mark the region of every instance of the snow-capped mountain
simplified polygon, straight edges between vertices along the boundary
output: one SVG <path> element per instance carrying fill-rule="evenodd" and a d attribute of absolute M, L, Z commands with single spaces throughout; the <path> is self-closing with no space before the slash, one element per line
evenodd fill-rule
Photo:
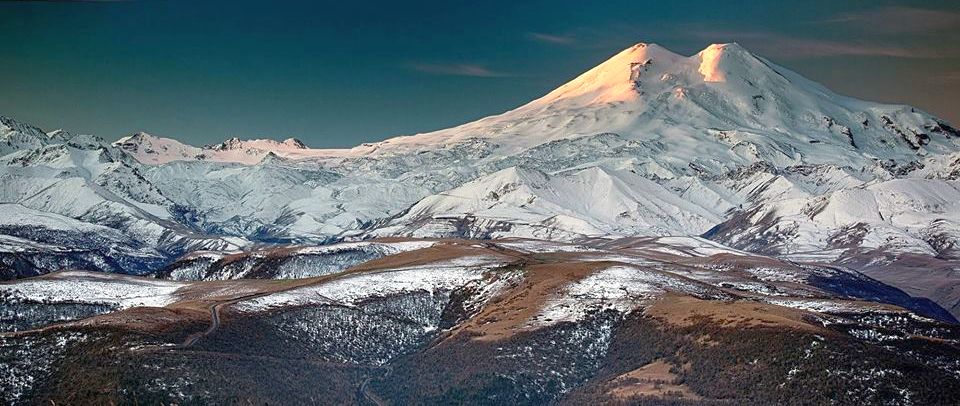
<path fill-rule="evenodd" d="M 265 140 L 243 141 L 232 139 L 217 146 L 198 148 L 140 133 L 116 142 L 144 163 L 210 159 L 207 151 L 243 151 L 237 155 L 224 155 L 215 160 L 251 164 L 250 155 L 262 157 L 267 151 L 288 158 L 344 159 L 383 158 L 418 151 L 432 151 L 457 145 L 487 142 L 497 146 L 499 158 L 552 142 L 613 132 L 649 144 L 651 152 L 670 153 L 662 158 L 677 174 L 690 172 L 689 164 L 695 164 L 701 169 L 727 169 L 759 160 L 781 165 L 822 163 L 859 166 L 872 159 L 916 160 L 918 156 L 955 152 L 956 144 L 945 139 L 960 137 L 960 133 L 934 117 L 908 106 L 872 103 L 841 96 L 789 70 L 750 53 L 736 44 L 715 44 L 687 58 L 653 44 L 638 44 L 630 47 L 550 93 L 514 110 L 445 130 L 395 138 L 342 150 L 304 148 L 296 139 L 282 142 Z"/>
<path fill-rule="evenodd" d="M 952 135 L 939 120 L 908 106 L 886 105 L 861 101 L 841 96 L 784 68 L 751 54 L 736 44 L 715 44 L 690 57 L 683 57 L 654 44 L 638 44 L 623 51 L 543 97 L 509 112 L 447 130 L 388 140 L 367 147 L 382 154 L 420 148 L 433 148 L 475 138 L 489 140 L 504 148 L 503 154 L 515 153 L 547 142 L 606 133 L 616 133 L 644 143 L 664 156 L 660 161 L 676 174 L 690 173 L 689 163 L 708 170 L 722 170 L 757 161 L 786 165 L 823 163 L 860 166 L 871 158 L 913 161 L 917 155 L 954 152 L 957 144 L 944 140 Z"/>
<path fill-rule="evenodd" d="M 872 103 L 843 96 L 733 44 L 716 44 L 687 57 L 653 44 L 635 44 L 544 96 L 514 110 L 441 131 L 393 138 L 348 149 L 313 149 L 296 140 L 230 140 L 218 145 L 198 147 L 140 132 L 108 145 L 95 137 L 43 131 L 5 118 L 1 127 L 2 202 L 114 229 L 165 259 L 195 248 L 236 248 L 250 243 L 321 242 L 377 236 L 466 237 L 519 236 L 562 240 L 639 236 L 704 235 L 735 247 L 777 255 L 813 255 L 824 261 L 840 260 L 848 253 L 870 250 L 952 259 L 959 236 L 956 178 L 960 172 L 960 130 L 911 106 Z"/>
<path fill-rule="evenodd" d="M 4 117 L 0 130 L 13 149 L 0 158 L 0 213 L 4 242 L 0 255 L 1 273 L 7 277 L 43 273 L 63 267 L 76 267 L 132 273 L 149 272 L 175 256 L 200 248 L 225 249 L 244 244 L 242 239 L 201 234 L 191 228 L 186 220 L 191 214 L 191 210 L 170 200 L 141 176 L 139 163 L 94 136 L 70 134 L 64 131 L 46 132 Z"/>
<path fill-rule="evenodd" d="M 303 142 L 294 138 L 289 138 L 283 141 L 278 141 L 267 139 L 249 140 L 245 141 L 237 138 L 231 138 L 219 144 L 196 147 L 184 144 L 174 139 L 158 137 L 144 132 L 139 132 L 114 142 L 113 145 L 121 149 L 141 162 L 148 164 L 162 164 L 174 161 L 195 160 L 205 160 L 221 162 L 234 162 L 246 164 L 254 164 L 260 161 L 270 153 L 297 156 L 297 152 L 307 149 Z"/>
<path fill-rule="evenodd" d="M 712 220 L 729 215 L 728 211 L 757 203 L 750 191 L 739 189 L 740 183 L 721 182 L 730 175 L 753 171 L 784 177 L 782 169 L 806 166 L 830 165 L 842 186 L 906 175 L 917 161 L 956 152 L 959 135 L 945 123 L 907 106 L 884 105 L 845 98 L 750 53 L 735 44 L 714 45 L 691 57 L 683 57 L 656 45 L 637 44 L 545 96 L 514 110 L 447 130 L 390 139 L 345 150 L 321 150 L 286 146 L 290 143 L 228 142 L 222 146 L 260 146 L 231 148 L 193 148 L 174 141 L 138 135 L 120 141 L 121 147 L 145 163 L 170 162 L 143 169 L 144 175 L 167 195 L 183 195 L 203 217 L 201 227 L 208 230 L 229 229 L 241 236 L 264 235 L 278 239 L 334 237 L 395 214 L 429 195 L 433 199 L 470 181 L 517 165 L 549 174 L 597 166 L 607 173 L 630 173 L 655 182 L 696 205 Z M 318 181 L 280 177 L 266 186 L 256 174 L 277 171 L 320 174 Z M 808 193 L 808 187 L 786 178 L 779 193 Z M 678 228 L 652 227 L 644 234 L 676 233 Z M 235 204 L 226 197 L 260 200 Z M 824 193 L 828 187 L 816 186 L 808 194 Z M 620 210 L 599 221 L 603 223 L 627 210 Z M 700 224 L 685 233 L 706 232 Z M 266 162 L 250 163 L 260 157 L 272 157 Z M 249 191 L 268 189 L 257 197 Z M 586 224 L 598 219 L 578 218 Z M 476 210 L 464 207 L 460 214 Z"/>
<path fill-rule="evenodd" d="M 0 307 L 0 397 L 6 403 L 138 403 L 217 403 L 240 396 L 264 403 L 450 403 L 454 402 L 547 403 L 725 402 L 773 404 L 796 398 L 808 403 L 949 404 L 960 390 L 960 326 L 960 131 L 915 108 L 866 102 L 840 96 L 734 44 L 715 45 L 685 57 L 653 44 L 638 43 L 543 97 L 510 111 L 450 129 L 390 139 L 343 150 L 313 149 L 296 140 L 231 140 L 201 148 L 140 132 L 110 144 L 97 136 L 48 131 L 0 116 Z M 322 381 L 285 390 L 290 378 L 323 377 Z"/>
<path fill-rule="evenodd" d="M 926 254 L 931 256 L 956 257 L 960 227 L 960 182 L 931 179 L 894 179 L 835 190 L 816 196 L 781 199 L 762 206 L 756 206 L 730 219 L 711 232 L 714 238 L 732 245 L 775 254 L 784 254 L 853 247 L 868 248 L 882 248 Z"/>

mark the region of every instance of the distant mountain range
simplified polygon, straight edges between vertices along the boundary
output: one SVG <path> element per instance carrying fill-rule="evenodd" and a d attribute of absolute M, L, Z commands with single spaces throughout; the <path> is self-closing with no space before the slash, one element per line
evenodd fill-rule
<path fill-rule="evenodd" d="M 394 138 L 349 149 L 310 149 L 298 140 L 229 140 L 217 145 L 196 147 L 141 132 L 114 142 L 60 130 L 49 132 L 4 117 L 0 123 L 0 193 L 3 248 L 1 273 L 7 278 L 38 274 L 64 267 L 142 274 L 151 272 L 194 250 L 238 250 L 260 244 L 319 243 L 383 236 L 494 238 L 511 236 L 569 241 L 634 236 L 701 235 L 736 248 L 794 259 L 814 259 L 880 270 L 906 256 L 931 263 L 936 275 L 913 269 L 909 278 L 930 278 L 926 284 L 906 284 L 898 270 L 870 273 L 920 295 L 928 295 L 958 315 L 960 294 L 943 281 L 959 281 L 953 262 L 960 254 L 960 132 L 943 121 L 910 106 L 878 104 L 841 96 L 734 44 L 716 44 L 686 58 L 654 44 L 636 44 L 539 99 L 505 113 L 441 131 Z"/>
<path fill-rule="evenodd" d="M 841 96 L 734 44 L 715 44 L 692 56 L 681 56 L 654 44 L 636 44 L 537 100 L 507 112 L 449 129 L 341 149 L 311 149 L 298 140 L 232 140 L 200 147 L 140 132 L 111 143 L 96 136 L 49 131 L 0 116 L 0 280 L 0 340 L 0 402 L 6 403 L 521 404 L 951 404 L 960 390 L 960 130 L 911 106 L 872 103 Z"/>

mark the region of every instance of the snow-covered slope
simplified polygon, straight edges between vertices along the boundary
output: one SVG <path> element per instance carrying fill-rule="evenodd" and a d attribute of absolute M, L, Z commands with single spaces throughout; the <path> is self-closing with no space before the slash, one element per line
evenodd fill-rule
<path fill-rule="evenodd" d="M 275 279 L 296 279 L 333 274 L 368 261 L 403 252 L 427 248 L 434 245 L 435 241 L 371 241 L 349 242 L 319 246 L 298 246 L 268 247 L 241 252 L 199 251 L 184 256 L 157 273 L 156 277 L 177 280 Z"/>
<path fill-rule="evenodd" d="M 713 231 L 712 237 L 733 245 L 757 251 L 784 254 L 840 248 L 879 248 L 894 252 L 908 252 L 938 256 L 956 256 L 960 234 L 960 182 L 931 179 L 894 179 L 851 188 L 846 188 L 815 196 L 779 200 L 770 204 L 756 207 L 735 217 Z"/>
<path fill-rule="evenodd" d="M 144 177 L 160 189 L 164 195 L 197 212 L 193 225 L 209 233 L 233 235 L 261 241 L 274 242 L 325 241 L 335 238 L 349 230 L 355 230 L 370 222 L 396 214 L 435 190 L 417 182 L 400 179 L 388 179 L 363 173 L 353 173 L 336 168 L 329 168 L 311 163 L 293 163 L 273 156 L 256 165 L 248 166 L 232 163 L 192 162 L 172 162 L 166 165 L 143 168 Z"/>
<path fill-rule="evenodd" d="M 191 249 L 235 249 L 249 241 L 264 243 L 313 243 L 378 236 L 521 236 L 565 240 L 618 236 L 707 235 L 739 248 L 784 254 L 830 249 L 829 260 L 852 248 L 878 248 L 933 255 L 947 254 L 957 239 L 956 206 L 949 204 L 959 166 L 960 132 L 944 122 L 910 106 L 877 104 L 841 96 L 734 44 L 715 44 L 692 56 L 681 56 L 654 44 L 635 44 L 544 96 L 510 111 L 449 129 L 391 139 L 341 150 L 310 149 L 297 140 L 229 140 L 219 145 L 196 147 L 141 132 L 108 145 L 95 137 L 43 131 L 5 118 L 0 128 L 3 141 L 0 201 L 108 227 L 169 259 Z"/>
<path fill-rule="evenodd" d="M 0 285 L 0 291 L 12 302 L 25 301 L 40 302 L 52 304 L 63 303 L 77 303 L 100 304 L 122 309 L 137 306 L 150 306 L 159 307 L 174 302 L 177 298 L 172 294 L 185 285 L 174 281 L 165 281 L 86 272 L 66 271 L 39 278 L 34 278 L 9 284 Z"/>
<path fill-rule="evenodd" d="M 0 273 L 6 277 L 28 275 L 69 267 L 135 273 L 151 271 L 173 257 L 199 248 L 222 249 L 236 247 L 244 242 L 239 239 L 198 233 L 183 221 L 191 216 L 192 210 L 169 199 L 141 175 L 139 163 L 94 136 L 70 134 L 60 130 L 49 133 L 4 117 L 0 131 L 10 141 L 10 148 L 0 159 L 0 215 L 5 219 L 0 225 L 7 240 Z M 44 249 L 60 253 L 43 259 Z"/>
<path fill-rule="evenodd" d="M 115 272 L 139 273 L 161 265 L 166 261 L 158 247 L 147 246 L 117 229 L 90 223 L 57 214 L 30 209 L 17 204 L 0 204 L 0 278 L 7 279 L 19 276 L 35 275 L 62 268 L 84 268 Z"/>
<path fill-rule="evenodd" d="M 721 218 L 718 214 L 684 200 L 654 182 L 630 172 L 616 172 L 600 167 L 593 167 L 550 175 L 531 169 L 511 167 L 477 179 L 449 191 L 425 198 L 375 233 L 386 235 L 434 236 L 439 235 L 466 235 L 486 238 L 506 235 L 545 238 L 608 237 L 638 235 L 678 235 L 699 234 L 707 230 Z"/>
<path fill-rule="evenodd" d="M 48 135 L 38 128 L 22 123 L 16 121 L 6 117 L 0 117 L 0 155 L 4 155 L 19 149 L 40 147 L 52 139 L 64 140 L 58 136 L 60 132 L 52 132 Z"/>
<path fill-rule="evenodd" d="M 286 156 L 298 156 L 298 152 L 303 152 L 308 149 L 301 141 L 294 138 L 289 138 L 283 141 L 278 141 L 267 139 L 249 140 L 229 139 L 220 144 L 201 147 L 196 147 L 184 144 L 174 139 L 158 137 L 144 132 L 139 132 L 116 141 L 113 145 L 123 150 L 141 162 L 149 164 L 162 164 L 174 161 L 204 160 L 220 162 L 233 162 L 251 165 L 259 162 L 270 153 Z"/>

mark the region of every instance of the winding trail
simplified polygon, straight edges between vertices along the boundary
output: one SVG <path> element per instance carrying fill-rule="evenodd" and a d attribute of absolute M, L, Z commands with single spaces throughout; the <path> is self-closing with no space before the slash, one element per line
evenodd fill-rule
<path fill-rule="evenodd" d="M 384 406 L 389 404 L 382 399 L 370 390 L 369 383 L 373 378 L 369 376 L 364 379 L 359 389 L 359 392 L 362 397 L 366 399 L 370 402 L 378 406 Z M 388 366 L 384 366 L 380 367 L 386 370 L 383 374 L 384 377 L 392 371 L 392 367 Z"/>
<path fill-rule="evenodd" d="M 221 305 L 228 304 L 225 302 L 223 303 L 218 303 L 210 306 L 211 318 L 211 325 L 205 330 L 189 335 L 177 348 L 186 348 L 191 346 L 201 338 L 205 337 L 215 332 L 221 326 L 219 311 Z"/>
<path fill-rule="evenodd" d="M 261 292 L 259 293 L 251 294 L 230 299 L 226 301 L 216 303 L 209 306 L 210 311 L 211 323 L 207 329 L 190 335 L 180 344 L 176 348 L 182 349 L 190 347 L 195 344 L 198 340 L 214 333 L 221 327 L 221 310 L 224 306 L 228 306 L 244 300 L 253 299 L 275 293 L 273 292 Z"/>

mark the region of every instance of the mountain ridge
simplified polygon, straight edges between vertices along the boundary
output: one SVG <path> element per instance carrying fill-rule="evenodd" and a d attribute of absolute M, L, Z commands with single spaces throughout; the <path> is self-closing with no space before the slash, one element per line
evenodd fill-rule
<path fill-rule="evenodd" d="M 117 229 L 168 262 L 195 249 L 243 249 L 261 244 L 322 243 L 387 236 L 500 238 L 527 237 L 569 241 L 632 236 L 705 235 L 736 248 L 793 257 L 821 251 L 818 261 L 844 261 L 871 249 L 894 255 L 950 256 L 960 237 L 955 210 L 925 189 L 952 190 L 960 173 L 960 134 L 946 122 L 908 106 L 866 102 L 839 95 L 734 44 L 715 44 L 694 55 L 681 56 L 654 44 L 636 44 L 537 99 L 506 112 L 445 130 L 393 138 L 348 149 L 312 149 L 297 140 L 228 140 L 218 145 L 198 147 L 140 132 L 110 144 L 97 137 L 42 130 L 4 117 L 1 201 Z M 869 188 L 914 201 L 878 216 L 845 203 Z"/>
<path fill-rule="evenodd" d="M 543 96 L 509 111 L 445 130 L 395 137 L 346 149 L 308 149 L 295 154 L 281 149 L 264 149 L 289 158 L 357 158 L 387 153 L 400 153 L 404 148 L 436 147 L 473 138 L 489 138 L 507 127 L 525 125 L 526 116 L 537 115 L 539 121 L 558 116 L 580 117 L 591 112 L 570 113 L 570 109 L 604 109 L 606 131 L 617 131 L 625 126 L 634 125 L 647 114 L 670 114 L 670 109 L 680 109 L 694 117 L 712 118 L 710 125 L 696 123 L 701 128 L 722 128 L 723 124 L 749 129 L 770 124 L 802 125 L 806 132 L 822 135 L 809 141 L 830 142 L 836 137 L 856 148 L 876 147 L 875 142 L 858 133 L 892 132 L 896 137 L 881 137 L 882 143 L 909 147 L 910 152 L 931 149 L 928 132 L 943 134 L 957 133 L 948 124 L 910 106 L 870 103 L 839 95 L 812 81 L 751 53 L 737 44 L 713 44 L 693 55 L 684 57 L 655 44 L 637 43 Z M 524 142 L 522 148 L 528 148 L 554 139 L 595 134 L 604 131 L 574 127 L 575 133 L 552 136 L 545 130 L 540 138 Z M 794 103 L 802 102 L 809 111 L 781 110 L 784 100 Z M 773 133 L 797 133 L 796 128 L 779 128 L 773 125 Z M 836 114 L 825 114 L 812 106 L 831 106 Z M 719 109 L 713 112 L 707 102 L 718 103 Z M 254 160 L 234 158 L 245 164 L 252 164 Z M 617 108 L 622 103 L 632 104 L 629 109 Z M 870 121 L 883 132 L 872 131 Z M 148 157 L 143 163 L 152 163 Z"/>

